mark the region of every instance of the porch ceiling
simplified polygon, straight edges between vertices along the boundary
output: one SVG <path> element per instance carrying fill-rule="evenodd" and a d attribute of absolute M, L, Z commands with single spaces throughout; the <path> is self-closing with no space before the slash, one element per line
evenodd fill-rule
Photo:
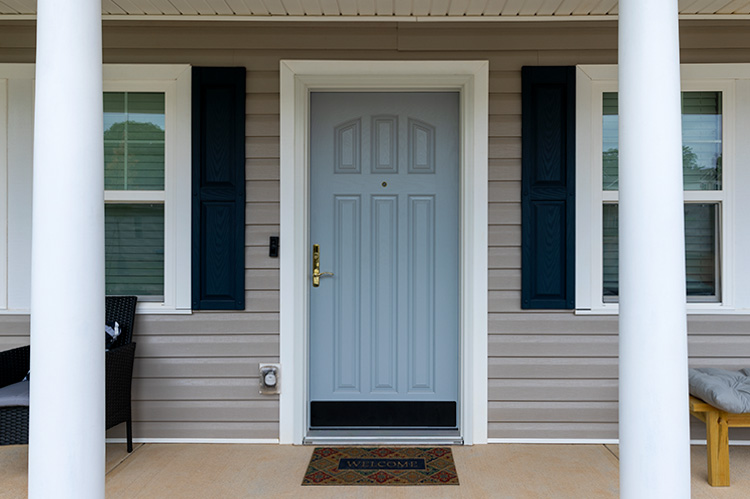
<path fill-rule="evenodd" d="M 397 21 L 442 21 L 553 20 L 599 20 L 617 18 L 618 0 L 102 0 L 103 18 L 117 20 L 123 19 L 248 20 L 315 20 L 334 21 L 338 20 Z M 679 12 L 683 19 L 723 18 L 732 19 L 750 17 L 750 0 L 679 0 Z M 36 12 L 36 0 L 0 0 L 0 19 L 34 19 Z"/>

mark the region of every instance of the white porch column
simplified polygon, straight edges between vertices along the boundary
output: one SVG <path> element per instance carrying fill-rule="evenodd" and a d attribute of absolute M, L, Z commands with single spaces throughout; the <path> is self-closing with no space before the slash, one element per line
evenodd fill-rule
<path fill-rule="evenodd" d="M 677 0 L 620 0 L 619 7 L 619 195 L 620 292 L 619 373 L 620 492 L 622 498 L 690 498 L 689 428 L 687 405 L 687 353 L 680 84 Z"/>
<path fill-rule="evenodd" d="M 60 1 L 56 0 L 38 0 L 33 191 L 31 304 L 31 390 L 30 409 L 29 498 L 103 498 L 105 466 L 104 345 L 103 339 L 104 313 L 103 143 L 101 11 L 101 0 Z"/>

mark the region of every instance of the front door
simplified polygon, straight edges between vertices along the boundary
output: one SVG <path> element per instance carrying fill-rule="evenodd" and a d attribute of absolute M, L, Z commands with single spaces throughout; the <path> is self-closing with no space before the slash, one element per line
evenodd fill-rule
<path fill-rule="evenodd" d="M 310 261 L 324 274 L 310 280 L 310 421 L 310 429 L 454 429 L 458 427 L 459 293 L 458 289 L 459 93 L 453 92 L 355 93 L 313 92 L 310 101 L 310 189 Z"/>

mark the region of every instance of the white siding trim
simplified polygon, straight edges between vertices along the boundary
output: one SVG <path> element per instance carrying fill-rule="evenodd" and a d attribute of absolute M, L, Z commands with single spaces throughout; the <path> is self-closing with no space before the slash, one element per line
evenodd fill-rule
<path fill-rule="evenodd" d="M 503 15 L 497 16 L 340 16 L 336 15 L 304 16 L 290 16 L 280 15 L 270 16 L 234 15 L 155 15 L 103 14 L 102 21 L 149 21 L 154 22 L 171 21 L 194 22 L 275 22 L 279 23 L 308 22 L 389 22 L 435 23 L 450 22 L 470 22 L 474 23 L 489 22 L 586 22 L 617 21 L 617 14 L 603 15 L 554 15 L 536 16 L 532 15 L 516 16 Z M 750 15 L 744 14 L 684 14 L 679 16 L 679 21 L 745 21 L 750 20 Z M 35 21 L 37 16 L 33 14 L 1 14 L 0 21 Z"/>
<path fill-rule="evenodd" d="M 549 445 L 570 444 L 593 445 L 619 445 L 619 439 L 544 439 L 522 438 L 489 438 L 487 444 L 528 444 L 532 445 L 537 444 Z M 750 446 L 750 441 L 746 440 L 729 440 L 729 445 L 740 446 Z M 706 445 L 706 439 L 702 440 L 690 440 L 690 445 Z M 122 439 L 123 443 L 126 440 Z"/>
<path fill-rule="evenodd" d="M 487 440 L 489 444 L 547 444 L 571 444 L 594 445 L 604 445 L 619 444 L 619 439 L 567 439 L 563 438 L 559 439 L 546 439 L 524 438 L 491 438 Z"/>
<path fill-rule="evenodd" d="M 34 94 L 33 90 L 34 64 L 2 64 L 0 68 L 0 315 L 18 313 L 19 309 L 28 314 L 29 305 L 31 237 L 30 233 L 31 217 L 31 185 L 32 165 L 33 107 Z"/>
<path fill-rule="evenodd" d="M 207 438 L 133 438 L 133 443 L 154 444 L 255 444 L 268 445 L 272 444 L 279 445 L 279 439 L 268 438 L 252 439 L 245 439 L 219 438 L 215 439 Z M 126 443 L 126 438 L 107 438 L 105 443 Z"/>
<path fill-rule="evenodd" d="M 7 103 L 7 79 L 0 79 L 0 310 L 7 309 L 7 292 L 8 288 L 7 283 L 7 219 L 8 198 L 7 179 L 7 146 L 8 142 L 7 137 L 8 126 Z"/>
<path fill-rule="evenodd" d="M 311 89 L 344 90 L 457 90 L 461 92 L 462 109 L 461 208 L 461 286 L 460 423 L 465 443 L 485 443 L 487 439 L 487 319 L 488 145 L 488 63 L 484 61 L 365 61 L 280 61 L 281 83 L 280 234 L 285 250 L 281 253 L 280 272 L 280 355 L 286 381 L 280 397 L 280 442 L 301 444 L 305 435 L 307 415 L 307 361 L 309 281 L 308 168 L 308 95 Z"/>
<path fill-rule="evenodd" d="M 34 118 L 34 81 L 18 78 L 8 80 L 8 191 L 7 201 L 8 257 L 7 283 L 8 287 L 8 310 L 13 311 L 30 310 L 31 285 L 32 193 Z"/>
<path fill-rule="evenodd" d="M 178 314 L 191 312 L 191 176 L 191 70 L 189 65 L 115 65 L 104 65 L 104 91 L 159 91 L 165 93 L 165 190 L 152 192 L 107 192 L 105 200 L 110 201 L 133 198 L 136 202 L 144 202 L 163 197 L 165 208 L 165 241 L 164 302 L 138 302 L 138 313 Z"/>

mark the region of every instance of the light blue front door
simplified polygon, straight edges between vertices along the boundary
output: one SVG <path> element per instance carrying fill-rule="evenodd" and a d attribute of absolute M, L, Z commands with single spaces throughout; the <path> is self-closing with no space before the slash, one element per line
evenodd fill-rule
<path fill-rule="evenodd" d="M 458 285 L 459 93 L 311 93 L 310 151 L 311 189 L 310 221 L 311 243 L 319 246 L 320 271 L 334 274 L 321 277 L 317 288 L 310 279 L 310 428 L 457 427 L 459 335 L 458 322 L 459 296 Z"/>

